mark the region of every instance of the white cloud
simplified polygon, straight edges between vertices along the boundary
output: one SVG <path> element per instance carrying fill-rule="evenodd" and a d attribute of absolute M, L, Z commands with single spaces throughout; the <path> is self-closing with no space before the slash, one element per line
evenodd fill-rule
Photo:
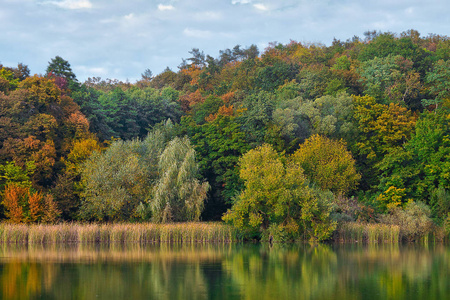
<path fill-rule="evenodd" d="M 158 4 L 158 10 L 163 11 L 172 10 L 176 9 L 173 7 L 175 6 L 169 5 Z"/>
<path fill-rule="evenodd" d="M 212 33 L 209 31 L 199 30 L 187 28 L 185 28 L 183 32 L 183 34 L 189 37 L 202 38 L 208 38 L 212 36 Z"/>
<path fill-rule="evenodd" d="M 252 2 L 252 0 L 232 0 L 231 2 L 233 5 L 238 4 L 248 4 Z"/>
<path fill-rule="evenodd" d="M 124 16 L 124 17 L 126 20 L 130 20 L 134 18 L 134 14 L 132 13 L 129 14 Z"/>
<path fill-rule="evenodd" d="M 89 77 L 93 77 L 100 76 L 100 77 L 109 75 L 109 71 L 107 68 L 101 67 L 93 67 L 82 65 L 78 66 L 74 66 L 73 68 L 75 73 L 79 74 L 86 78 Z"/>
<path fill-rule="evenodd" d="M 92 3 L 88 0 L 64 0 L 62 1 L 53 1 L 43 2 L 49 4 L 50 4 L 66 9 L 70 9 L 74 10 L 77 9 L 85 9 L 92 8 Z"/>
<path fill-rule="evenodd" d="M 268 9 L 268 7 L 261 3 L 258 3 L 253 5 L 256 9 L 263 11 L 267 11 Z"/>
<path fill-rule="evenodd" d="M 223 19 L 223 15 L 219 12 L 209 11 L 203 11 L 205 12 L 200 12 L 195 14 L 195 18 L 196 20 L 205 21 L 205 20 L 210 21 L 215 21 Z"/>

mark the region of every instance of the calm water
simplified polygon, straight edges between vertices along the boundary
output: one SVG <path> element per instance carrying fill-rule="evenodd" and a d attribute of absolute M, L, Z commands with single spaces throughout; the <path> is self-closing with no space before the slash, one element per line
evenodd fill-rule
<path fill-rule="evenodd" d="M 450 248 L 446 246 L 394 246 L 378 245 L 370 246 L 348 245 L 293 246 L 241 245 L 194 245 L 180 246 L 164 244 L 157 246 L 153 245 L 141 246 L 135 245 L 71 246 L 29 247 L 0 245 L 0 298 L 5 299 L 218 299 L 373 299 L 450 299 Z"/>

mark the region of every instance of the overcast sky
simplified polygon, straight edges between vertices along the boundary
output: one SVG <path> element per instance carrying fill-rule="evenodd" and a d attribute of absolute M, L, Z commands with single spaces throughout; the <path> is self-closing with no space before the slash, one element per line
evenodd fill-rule
<path fill-rule="evenodd" d="M 291 41 L 322 43 L 329 46 L 334 38 L 344 40 L 357 36 L 363 37 L 366 30 L 390 31 L 397 33 L 416 28 L 423 36 L 432 33 L 450 36 L 450 2 L 445 0 L 240 0 L 0 0 L 0 63 L 6 66 L 15 66 L 20 62 L 29 66 L 32 73 L 44 73 L 50 59 L 58 55 L 69 61 L 79 81 L 95 76 L 133 81 L 138 80 L 147 67 L 155 74 L 162 72 L 167 66 L 176 72 L 182 58 L 188 58 L 191 48 L 197 48 L 217 58 L 220 50 L 240 45 L 245 48 L 255 43 L 261 51 L 271 42 L 277 41 L 284 44 Z"/>

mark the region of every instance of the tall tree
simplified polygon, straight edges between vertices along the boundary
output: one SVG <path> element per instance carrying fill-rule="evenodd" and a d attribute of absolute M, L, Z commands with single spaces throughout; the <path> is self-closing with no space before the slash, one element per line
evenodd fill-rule
<path fill-rule="evenodd" d="M 70 65 L 68 61 L 59 56 L 55 56 L 57 57 L 51 59 L 47 68 L 46 71 L 47 74 L 51 74 L 51 73 L 59 77 L 62 77 L 69 81 L 76 81 L 76 77 L 72 70 Z"/>

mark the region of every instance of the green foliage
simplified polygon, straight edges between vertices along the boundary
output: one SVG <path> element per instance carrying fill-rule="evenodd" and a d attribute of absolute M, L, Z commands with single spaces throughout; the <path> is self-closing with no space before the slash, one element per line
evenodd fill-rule
<path fill-rule="evenodd" d="M 168 120 L 165 125 L 156 127 L 144 140 L 120 141 L 115 141 L 103 152 L 94 152 L 84 164 L 81 171 L 83 187 L 80 217 L 86 220 L 111 221 L 121 221 L 136 218 L 148 217 L 149 207 L 151 208 L 153 221 L 160 222 L 198 220 L 202 211 L 208 188 L 208 184 L 199 182 L 197 178 L 198 170 L 194 152 L 187 137 L 183 139 L 173 138 L 173 124 Z"/>
<path fill-rule="evenodd" d="M 447 189 L 450 185 L 450 167 L 449 160 L 450 156 L 449 117 L 445 112 L 441 111 L 435 114 L 427 112 L 423 113 L 418 120 L 412 137 L 402 148 L 388 153 L 377 166 L 382 172 L 379 190 L 385 190 L 390 186 L 394 186 L 397 188 L 405 188 L 407 198 L 417 199 L 421 199 L 427 203 L 429 203 L 431 195 L 440 187 Z"/>
<path fill-rule="evenodd" d="M 439 104 L 445 101 L 448 101 L 450 97 L 450 61 L 439 60 L 433 64 L 433 68 L 431 72 L 429 72 L 425 78 L 426 83 L 428 84 L 428 88 L 430 95 L 434 97 L 433 99 L 426 100 L 423 102 L 425 106 L 427 106 L 434 103 L 436 110 L 439 106 Z"/>
<path fill-rule="evenodd" d="M 0 68 L 0 91 L 7 92 L 11 90 L 13 90 L 17 88 L 19 81 L 19 79 L 14 77 L 14 73 L 12 71 L 5 68 Z"/>
<path fill-rule="evenodd" d="M 134 216 L 136 209 L 141 202 L 147 204 L 152 200 L 152 188 L 158 179 L 158 158 L 164 150 L 166 143 L 172 138 L 172 125 L 169 120 L 164 126 L 159 126 L 154 130 L 142 141 L 138 140 L 126 141 L 114 141 L 103 153 L 95 152 L 87 159 L 82 168 L 81 173 L 84 190 L 81 195 L 82 199 L 80 210 L 80 218 L 87 220 L 97 220 L 101 221 L 114 220 L 128 220 Z"/>
<path fill-rule="evenodd" d="M 239 157 L 244 153 L 250 149 L 245 133 L 240 129 L 241 125 L 237 122 L 236 117 L 224 116 L 219 115 L 215 120 L 202 125 L 198 125 L 193 122 L 192 118 L 183 118 L 181 124 L 182 132 L 187 134 L 190 138 L 196 152 L 199 163 L 199 170 L 203 177 L 208 181 L 211 186 L 209 199 L 205 206 L 204 219 L 212 219 L 221 216 L 226 209 L 226 205 L 231 202 L 231 199 L 241 191 L 242 184 L 239 178 L 237 165 Z"/>
<path fill-rule="evenodd" d="M 274 90 L 286 82 L 289 82 L 294 79 L 298 72 L 298 66 L 293 65 L 283 62 L 278 62 L 273 65 L 267 66 L 259 70 L 255 82 L 255 88 L 261 89 L 265 91 L 272 91 Z"/>
<path fill-rule="evenodd" d="M 180 139 L 177 137 L 170 141 L 160 156 L 158 164 L 159 168 L 159 179 L 155 186 L 154 197 L 150 203 L 152 211 L 152 220 L 159 223 L 166 223 L 176 221 L 198 221 L 203 210 L 204 204 L 209 186 L 207 182 L 202 183 L 197 179 L 198 173 L 198 166 L 195 160 L 195 152 L 187 137 Z"/>
<path fill-rule="evenodd" d="M 178 92 L 172 88 L 168 87 L 161 90 L 156 90 L 152 88 L 146 88 L 140 89 L 136 87 L 125 90 L 117 87 L 111 91 L 103 92 L 87 87 L 83 85 L 72 93 L 74 100 L 81 106 L 81 111 L 87 115 L 92 125 L 92 131 L 96 133 L 101 139 L 108 140 L 112 137 L 128 140 L 135 138 L 144 138 L 147 134 L 149 128 L 169 118 L 175 121 L 179 120 L 181 113 L 180 106 L 178 102 Z"/>
<path fill-rule="evenodd" d="M 331 207 L 325 203 L 318 193 L 307 185 L 306 179 L 300 166 L 293 161 L 285 162 L 284 158 L 274 151 L 270 145 L 265 144 L 257 148 L 249 151 L 240 160 L 240 176 L 245 182 L 245 188 L 236 200 L 231 209 L 222 218 L 247 234 L 258 232 L 265 234 L 276 234 L 282 232 L 286 239 L 298 239 L 303 237 L 312 240 L 322 240 L 327 239 L 335 228 L 335 224 L 329 218 Z"/>
<path fill-rule="evenodd" d="M 203 103 L 199 103 L 195 105 L 194 106 L 192 110 L 193 117 L 195 121 L 197 124 L 201 124 L 205 123 L 205 118 L 206 118 L 210 115 L 216 113 L 219 109 L 224 104 L 222 99 L 212 96 L 208 96 Z"/>
<path fill-rule="evenodd" d="M 393 148 L 400 146 L 408 140 L 411 134 L 414 129 L 416 118 L 409 110 L 396 104 L 385 105 L 377 103 L 374 98 L 367 96 L 361 97 L 354 97 L 355 104 L 354 113 L 358 134 L 356 145 L 358 151 L 361 155 L 365 155 L 369 160 L 378 161 Z"/>
<path fill-rule="evenodd" d="M 440 220 L 445 220 L 445 219 L 450 212 L 450 192 L 441 186 L 438 187 L 438 188 L 434 190 L 431 194 L 430 201 L 430 205 L 433 215 L 439 219 Z"/>
<path fill-rule="evenodd" d="M 431 231 L 433 227 L 433 221 L 430 219 L 431 213 L 430 209 L 425 203 L 412 201 L 407 203 L 404 209 L 399 207 L 391 209 L 390 213 L 383 216 L 382 223 L 393 225 L 398 225 L 400 228 L 400 234 L 401 238 L 407 241 L 418 241 L 426 237 Z"/>
<path fill-rule="evenodd" d="M 335 96 L 325 96 L 318 98 L 313 101 L 306 101 L 302 103 L 299 108 L 300 113 L 307 116 L 309 123 L 313 133 L 333 138 L 343 138 L 347 140 L 352 140 L 355 133 L 355 127 L 353 123 L 353 111 L 354 105 L 352 97 L 345 93 L 340 93 Z"/>
<path fill-rule="evenodd" d="M 54 57 L 56 58 L 51 59 L 46 70 L 47 75 L 48 74 L 50 73 L 60 77 L 62 77 L 68 80 L 72 81 L 76 81 L 76 77 L 71 68 L 69 62 L 65 60 L 59 56 Z"/>
<path fill-rule="evenodd" d="M 385 104 L 394 103 L 404 103 L 410 107 L 417 105 L 413 103 L 418 94 L 422 86 L 420 82 L 420 75 L 413 68 L 413 62 L 409 60 L 405 59 L 401 56 L 388 55 L 382 58 L 376 57 L 361 64 L 359 73 L 365 88 L 364 92 L 368 95 L 372 96 L 380 102 Z"/>
<path fill-rule="evenodd" d="M 24 168 L 20 167 L 13 161 L 11 162 L 7 162 L 4 164 L 0 165 L 0 191 L 2 191 L 6 185 L 10 183 L 14 183 L 21 187 L 31 187 L 31 181 L 30 176 L 35 172 L 36 168 L 34 161 L 27 161 Z"/>

